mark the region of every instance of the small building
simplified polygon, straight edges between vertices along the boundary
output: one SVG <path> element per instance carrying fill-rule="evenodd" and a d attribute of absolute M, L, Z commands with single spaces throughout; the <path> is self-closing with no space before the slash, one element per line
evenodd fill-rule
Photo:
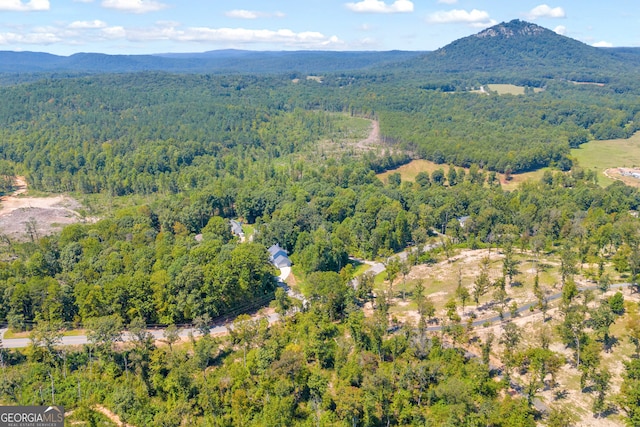
<path fill-rule="evenodd" d="M 242 241 L 244 238 L 244 232 L 242 228 L 242 226 L 240 222 L 234 220 L 230 220 L 231 230 L 232 234 L 239 237 Z"/>
<path fill-rule="evenodd" d="M 291 267 L 292 263 L 288 257 L 287 251 L 279 246 L 279 244 L 273 244 L 268 250 L 270 256 L 270 260 L 276 267 L 280 269 L 286 267 Z"/>
<path fill-rule="evenodd" d="M 470 218 L 470 216 L 464 216 L 457 218 L 457 219 L 461 227 L 464 228 L 466 223 Z"/>

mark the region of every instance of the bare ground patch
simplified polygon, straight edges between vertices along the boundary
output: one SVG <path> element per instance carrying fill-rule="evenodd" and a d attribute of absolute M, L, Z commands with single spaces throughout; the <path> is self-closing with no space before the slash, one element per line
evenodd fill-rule
<path fill-rule="evenodd" d="M 552 388 L 548 386 L 535 394 L 544 405 L 574 414 L 578 420 L 572 425 L 588 427 L 602 426 L 607 427 L 624 426 L 624 414 L 614 412 L 603 418 L 593 416 L 592 405 L 596 394 L 580 389 L 580 372 L 573 366 L 574 350 L 563 345 L 557 331 L 557 327 L 561 320 L 560 301 L 551 301 L 545 323 L 542 314 L 538 309 L 522 311 L 513 321 L 522 329 L 522 342 L 517 346 L 519 350 L 541 346 L 543 335 L 550 337 L 550 349 L 564 357 L 566 361 L 556 376 L 557 385 Z M 489 255 L 489 250 L 461 250 L 448 260 L 431 265 L 421 265 L 413 267 L 406 282 L 422 280 L 425 287 L 425 294 L 429 296 L 437 308 L 436 316 L 443 318 L 445 314 L 444 303 L 455 296 L 458 280 L 470 290 L 480 268 L 481 259 Z M 618 339 L 618 343 L 611 352 L 601 352 L 602 364 L 612 375 L 607 400 L 608 404 L 614 402 L 624 375 L 624 361 L 633 355 L 633 347 L 628 341 L 626 327 L 629 313 L 617 319 L 610 332 Z M 507 286 L 508 296 L 520 306 L 536 300 L 531 289 L 535 272 L 533 265 L 535 255 L 528 251 L 516 251 L 519 274 L 514 278 L 523 284 L 513 287 Z M 494 339 L 489 362 L 498 367 L 503 365 L 504 346 L 498 341 L 503 332 L 504 322 L 496 322 L 489 325 L 473 327 L 470 337 L 477 336 L 480 341 L 471 340 L 462 346 L 474 354 L 481 355 L 479 342 L 485 342 L 489 335 L 493 335 Z M 540 271 L 540 282 L 547 295 L 560 292 L 559 263 L 557 257 L 541 255 L 536 263 Z M 416 326 L 419 314 L 410 299 L 402 300 L 398 291 L 403 279 L 399 278 L 394 283 L 394 297 L 392 301 L 392 316 L 401 321 Z M 476 320 L 494 317 L 496 313 L 487 302 L 493 298 L 490 294 L 482 298 L 478 308 L 472 300 L 462 312 L 458 298 L 458 312 L 464 326 L 471 313 L 476 313 Z M 504 256 L 500 251 L 492 250 L 490 256 L 489 276 L 492 281 L 501 276 L 501 267 Z M 623 292 L 629 307 L 637 307 L 640 295 L 624 288 Z M 579 287 L 593 285 L 583 276 L 577 274 L 575 279 Z M 521 385 L 526 383 L 527 378 L 521 377 L 516 370 L 512 377 Z M 612 289 L 603 297 L 609 297 L 620 289 Z M 595 307 L 597 302 L 590 304 Z"/>
<path fill-rule="evenodd" d="M 378 147 L 381 143 L 379 122 L 375 120 L 372 120 L 372 126 L 369 134 L 367 138 L 358 142 L 356 145 L 357 148 L 364 151 L 372 150 Z"/>
<path fill-rule="evenodd" d="M 11 195 L 0 198 L 0 233 L 12 239 L 23 240 L 40 237 L 58 232 L 66 225 L 79 222 L 95 222 L 94 218 L 84 217 L 80 212 L 82 205 L 68 195 L 60 195 L 48 197 L 27 197 L 27 186 L 24 177 L 16 177 L 16 184 L 17 190 Z"/>
<path fill-rule="evenodd" d="M 502 261 L 504 256 L 500 251 L 486 249 L 478 250 L 464 249 L 448 259 L 432 265 L 419 265 L 412 268 L 406 279 L 407 283 L 415 282 L 421 280 L 425 287 L 425 294 L 429 296 L 439 310 L 437 316 L 445 315 L 444 305 L 449 299 L 454 298 L 458 281 L 471 292 L 475 281 L 481 268 L 482 259 L 487 257 L 490 261 L 488 271 L 489 279 L 492 283 L 502 276 Z M 524 284 L 517 286 L 507 286 L 509 302 L 515 301 L 519 306 L 535 299 L 530 285 L 533 281 L 534 274 L 527 272 L 528 262 L 525 255 L 518 254 L 520 273 L 513 279 Z M 480 318 L 495 316 L 496 312 L 491 309 L 486 303 L 492 300 L 494 289 L 490 288 L 487 293 L 480 298 L 480 303 L 478 308 L 471 299 L 467 302 L 463 313 L 461 306 L 458 313 L 464 318 L 473 312 Z M 398 277 L 394 286 L 398 288 L 404 279 Z M 547 264 L 553 262 L 546 259 Z"/>
<path fill-rule="evenodd" d="M 117 426 L 122 427 L 134 427 L 133 425 L 126 423 L 122 422 L 119 416 L 109 409 L 102 405 L 98 404 L 92 408 L 96 411 L 104 415 L 112 422 Z"/>
<path fill-rule="evenodd" d="M 604 175 L 608 178 L 621 181 L 625 184 L 632 187 L 640 187 L 640 169 L 636 168 L 609 168 L 604 171 Z"/>

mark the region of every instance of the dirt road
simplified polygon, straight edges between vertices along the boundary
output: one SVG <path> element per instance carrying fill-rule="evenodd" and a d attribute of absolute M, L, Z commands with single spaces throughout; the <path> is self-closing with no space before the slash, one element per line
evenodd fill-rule
<path fill-rule="evenodd" d="M 358 142 L 356 145 L 357 148 L 364 151 L 376 149 L 380 144 L 380 131 L 379 122 L 375 120 L 372 120 L 372 127 L 370 132 L 367 138 Z"/>

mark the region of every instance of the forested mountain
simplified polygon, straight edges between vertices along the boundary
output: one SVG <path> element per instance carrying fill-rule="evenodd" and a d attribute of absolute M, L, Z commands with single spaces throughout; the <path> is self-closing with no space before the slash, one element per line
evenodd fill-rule
<path fill-rule="evenodd" d="M 364 70 L 405 75 L 462 75 L 466 78 L 470 74 L 489 73 L 485 76 L 519 76 L 539 83 L 540 79 L 565 78 L 572 80 L 606 82 L 624 72 L 637 75 L 637 66 L 640 62 L 640 53 L 635 48 L 596 48 L 533 24 L 518 19 L 492 27 L 470 36 L 455 41 L 433 52 L 401 51 L 388 51 L 384 52 L 366 51 L 337 52 L 333 51 L 249 51 L 228 49 L 196 53 L 170 53 L 150 55 L 109 55 L 93 53 L 78 53 L 67 57 L 33 52 L 0 51 L 0 73 L 58 73 L 62 74 L 161 71 L 176 73 L 251 73 L 255 74 L 302 73 L 312 74 Z"/>
<path fill-rule="evenodd" d="M 638 56 L 632 50 L 596 48 L 534 24 L 519 20 L 514 20 L 506 23 L 502 23 L 470 36 L 459 39 L 435 51 L 410 60 L 397 67 L 423 75 L 436 74 L 441 75 L 481 73 L 492 76 L 520 76 L 521 80 L 528 79 L 535 81 L 540 79 L 561 78 L 582 81 L 608 81 L 613 77 L 625 73 L 637 74 L 637 64 Z M 386 68 L 395 70 L 395 64 Z"/>
<path fill-rule="evenodd" d="M 619 48 L 610 48 L 611 52 L 617 56 L 623 57 L 627 60 L 637 65 L 640 65 L 640 48 L 636 47 L 623 47 Z"/>
<path fill-rule="evenodd" d="M 145 55 L 110 55 L 94 53 L 78 53 L 67 57 L 35 52 L 18 52 L 4 51 L 0 52 L 0 73 L 116 73 L 142 71 L 163 71 L 177 73 L 245 73 L 270 74 L 299 72 L 304 73 L 316 73 L 350 71 L 368 68 L 388 63 L 402 61 L 422 54 L 422 52 L 394 51 L 380 52 L 284 51 L 260 51 L 221 50 L 198 53 Z"/>

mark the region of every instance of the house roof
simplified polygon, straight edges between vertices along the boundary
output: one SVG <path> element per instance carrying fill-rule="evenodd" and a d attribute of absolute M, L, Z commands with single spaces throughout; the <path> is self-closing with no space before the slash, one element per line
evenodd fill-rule
<path fill-rule="evenodd" d="M 241 224 L 238 222 L 234 220 L 232 220 L 230 221 L 231 229 L 232 233 L 236 235 L 240 236 L 244 235 Z"/>
<path fill-rule="evenodd" d="M 282 248 L 277 244 L 276 244 L 267 249 L 270 254 L 270 260 L 275 266 L 279 268 L 291 266 L 292 264 L 287 254 L 286 250 Z"/>
<path fill-rule="evenodd" d="M 286 255 L 282 254 L 278 254 L 273 260 L 274 265 L 279 268 L 291 266 L 291 262 L 289 258 Z"/>
<path fill-rule="evenodd" d="M 286 255 L 287 254 L 286 250 L 285 250 L 278 245 L 280 244 L 275 244 L 268 248 L 268 251 L 273 258 L 277 253 L 282 252 Z"/>

